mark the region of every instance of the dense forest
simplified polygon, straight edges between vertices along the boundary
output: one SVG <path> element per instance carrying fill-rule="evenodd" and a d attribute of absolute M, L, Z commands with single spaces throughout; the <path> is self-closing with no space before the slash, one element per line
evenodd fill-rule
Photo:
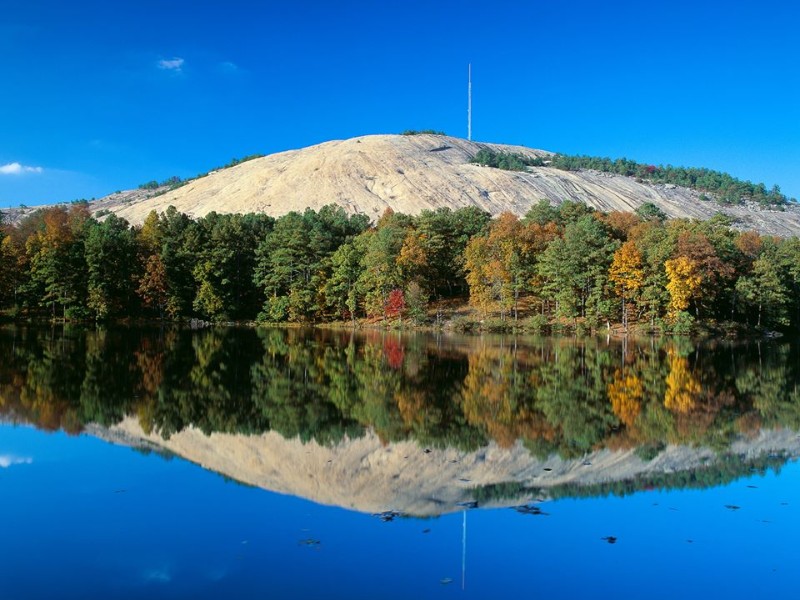
<path fill-rule="evenodd" d="M 349 215 L 335 205 L 283 216 L 211 214 L 194 220 L 172 208 L 161 214 L 151 213 L 142 226 L 134 227 L 114 214 L 95 219 L 86 203 L 41 209 L 17 224 L 0 228 L 0 309 L 12 317 L 74 320 L 143 318 L 179 320 L 192 317 L 212 321 L 251 320 L 308 323 L 362 319 L 439 324 L 447 309 L 468 298 L 475 316 L 461 318 L 455 325 L 506 328 L 590 330 L 615 323 L 652 330 L 687 332 L 694 323 L 736 322 L 756 327 L 793 328 L 800 326 L 800 238 L 782 239 L 736 230 L 722 214 L 708 221 L 667 220 L 655 206 L 646 203 L 635 213 L 596 211 L 580 203 L 565 202 L 556 207 L 542 200 L 521 219 L 507 212 L 493 219 L 476 208 L 428 210 L 415 217 L 388 211 L 373 225 L 366 215 Z"/>

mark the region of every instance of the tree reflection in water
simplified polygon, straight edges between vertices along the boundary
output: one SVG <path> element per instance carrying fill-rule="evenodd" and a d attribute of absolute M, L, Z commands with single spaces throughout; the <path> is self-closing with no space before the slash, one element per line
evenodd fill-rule
<path fill-rule="evenodd" d="M 703 445 L 724 452 L 736 438 L 756 435 L 761 428 L 800 428 L 800 355 L 798 345 L 786 342 L 694 344 L 684 339 L 645 339 L 620 342 L 596 338 L 459 337 L 371 331 L 360 333 L 327 330 L 214 328 L 200 331 L 122 328 L 105 330 L 9 328 L 0 330 L 0 412 L 6 420 L 31 423 L 43 429 L 78 433 L 88 422 L 109 426 L 135 415 L 145 432 L 158 432 L 164 439 L 190 426 L 210 432 L 255 434 L 273 430 L 288 438 L 332 444 L 373 431 L 386 442 L 411 439 L 426 447 L 473 450 L 492 442 L 507 448 L 521 441 L 536 456 L 558 455 L 571 459 L 599 449 L 637 449 L 648 460 L 668 444 Z"/>

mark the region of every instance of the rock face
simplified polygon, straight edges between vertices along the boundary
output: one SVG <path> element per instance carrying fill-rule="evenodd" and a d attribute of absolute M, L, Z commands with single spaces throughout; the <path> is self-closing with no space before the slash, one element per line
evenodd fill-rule
<path fill-rule="evenodd" d="M 179 188 L 159 195 L 138 190 L 113 195 L 93 203 L 94 211 L 109 210 L 136 224 L 143 222 L 151 210 L 162 211 L 171 205 L 196 218 L 213 211 L 224 213 L 262 212 L 276 217 L 287 213 L 336 203 L 351 213 L 364 213 L 376 220 L 388 206 L 399 213 L 416 214 L 426 209 L 476 206 L 494 215 L 507 211 L 522 215 L 541 198 L 556 203 L 566 200 L 580 201 L 602 210 L 633 210 L 645 202 L 653 202 L 669 216 L 706 219 L 721 211 L 736 219 L 740 227 L 783 236 L 800 235 L 800 207 L 779 211 L 760 210 L 754 207 L 721 207 L 713 202 L 699 200 L 700 192 L 670 185 L 639 183 L 633 178 L 592 171 L 568 172 L 548 167 L 531 167 L 525 172 L 515 172 L 479 166 L 469 162 L 481 148 L 488 147 L 496 150 L 546 158 L 553 153 L 523 147 L 472 142 L 453 137 L 423 134 L 410 136 L 394 135 L 374 135 L 324 143 L 306 148 L 274 154 L 210 173 Z"/>
<path fill-rule="evenodd" d="M 398 212 L 416 214 L 428 208 L 476 206 L 494 215 L 508 210 L 521 216 L 535 203 L 544 198 L 556 203 L 566 200 L 580 201 L 602 210 L 634 210 L 644 202 L 653 202 L 671 217 L 709 218 L 720 210 L 741 221 L 742 226 L 784 236 L 800 234 L 800 208 L 781 212 L 738 207 L 721 208 L 713 202 L 701 201 L 699 192 L 669 185 L 641 183 L 632 178 L 590 171 L 569 172 L 547 167 L 532 167 L 526 172 L 515 172 L 479 166 L 469 162 L 482 147 L 546 158 L 552 153 L 523 147 L 476 143 L 451 137 L 425 134 L 412 136 L 376 135 L 329 142 L 299 150 L 278 153 L 214 172 L 177 189 L 155 197 L 143 195 L 110 197 L 97 203 L 96 210 L 110 210 L 134 223 L 141 223 L 151 210 L 162 211 L 171 205 L 195 218 L 212 212 L 262 212 L 275 216 L 334 203 L 341 205 L 350 213 L 364 213 L 376 219 L 389 207 Z"/>
<path fill-rule="evenodd" d="M 250 436 L 235 434 L 215 433 L 208 436 L 194 428 L 185 429 L 165 440 L 156 434 L 145 434 L 135 418 L 129 417 L 111 428 L 90 427 L 88 433 L 115 443 L 167 451 L 238 481 L 271 491 L 302 497 L 318 503 L 369 513 L 392 511 L 418 516 L 433 516 L 461 510 L 463 506 L 476 500 L 476 488 L 501 484 L 516 483 L 539 490 L 542 498 L 548 498 L 547 488 L 567 484 L 583 486 L 632 479 L 638 476 L 686 471 L 713 464 L 718 456 L 713 449 L 670 445 L 652 461 L 645 462 L 632 450 L 598 450 L 584 457 L 570 460 L 552 456 L 546 459 L 535 458 L 520 442 L 508 449 L 493 444 L 473 452 L 421 447 L 413 441 L 385 444 L 373 433 L 331 446 L 285 438 L 274 432 Z M 744 460 L 775 452 L 791 457 L 800 455 L 800 437 L 790 430 L 762 430 L 758 435 L 733 442 L 729 451 Z M 479 503 L 483 506 L 517 505 L 537 498 L 516 497 Z"/>

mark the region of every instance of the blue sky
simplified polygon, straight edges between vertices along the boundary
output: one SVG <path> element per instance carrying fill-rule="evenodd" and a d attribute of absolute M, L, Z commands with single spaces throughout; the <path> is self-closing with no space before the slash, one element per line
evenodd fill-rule
<path fill-rule="evenodd" d="M 800 105 L 797 100 L 800 47 L 795 43 L 800 10 L 791 2 L 523 2 L 419 1 L 306 2 L 204 1 L 58 2 L 0 0 L 0 207 L 99 196 L 153 179 L 193 176 L 246 154 L 274 152 L 359 135 L 429 127 L 466 137 L 466 64 L 473 63 L 473 136 L 475 140 L 521 144 L 556 151 L 632 158 L 644 162 L 713 167 L 746 179 L 780 185 L 785 194 L 800 196 Z"/>

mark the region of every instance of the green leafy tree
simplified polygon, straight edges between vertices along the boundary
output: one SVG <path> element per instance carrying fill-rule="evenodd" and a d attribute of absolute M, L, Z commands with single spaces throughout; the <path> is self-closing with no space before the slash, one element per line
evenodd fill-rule
<path fill-rule="evenodd" d="M 542 254 L 538 264 L 538 272 L 544 281 L 542 294 L 556 303 L 556 314 L 568 318 L 588 318 L 594 322 L 602 318 L 607 318 L 610 306 L 608 297 L 605 293 L 611 261 L 618 243 L 611 239 L 602 223 L 589 214 L 569 223 L 565 227 L 563 237 L 553 240 Z"/>
<path fill-rule="evenodd" d="M 257 247 L 270 231 L 273 222 L 270 217 L 262 215 L 220 215 L 212 212 L 198 223 L 205 231 L 205 247 L 198 251 L 199 257 L 193 271 L 197 292 L 193 304 L 194 310 L 205 317 L 213 319 L 231 319 L 254 318 L 259 304 L 259 292 L 254 280 Z"/>
<path fill-rule="evenodd" d="M 359 302 L 362 297 L 360 290 L 359 283 L 363 268 L 362 264 L 366 249 L 366 244 L 371 233 L 364 233 L 340 246 L 331 257 L 331 273 L 325 284 L 324 291 L 327 306 L 333 309 L 337 315 L 343 318 L 349 318 L 354 321 L 358 312 Z"/>
<path fill-rule="evenodd" d="M 324 287 L 331 270 L 331 255 L 351 237 L 363 231 L 367 224 L 367 219 L 362 215 L 347 216 L 341 207 L 331 205 L 322 208 L 319 213 L 309 209 L 302 213 L 292 212 L 277 219 L 273 229 L 259 245 L 256 251 L 256 264 L 254 272 L 254 280 L 266 297 L 262 314 L 266 319 L 278 321 L 285 320 L 299 321 L 312 320 L 320 316 L 325 307 Z"/>
<path fill-rule="evenodd" d="M 136 244 L 135 235 L 128 222 L 112 214 L 108 216 L 101 222 L 93 221 L 89 223 L 85 243 L 85 257 L 88 270 L 88 307 L 99 320 L 113 316 L 130 316 L 134 309 L 134 278 L 137 267 L 136 260 Z"/>
<path fill-rule="evenodd" d="M 196 287 L 193 273 L 196 262 L 196 249 L 202 245 L 202 241 L 198 239 L 195 223 L 186 215 L 177 211 L 171 205 L 159 219 L 159 236 L 161 240 L 160 257 L 166 277 L 167 313 L 174 318 L 191 314 L 193 301 L 196 295 Z"/>
<path fill-rule="evenodd" d="M 782 262 L 777 243 L 767 243 L 764 248 L 759 258 L 754 261 L 750 275 L 740 277 L 736 283 L 736 288 L 748 313 L 756 315 L 756 325 L 760 327 L 763 321 L 771 325 L 789 325 L 787 310 L 789 305 L 790 291 L 787 281 L 786 265 Z"/>
<path fill-rule="evenodd" d="M 404 287 L 403 275 L 398 259 L 412 221 L 407 216 L 387 211 L 379 221 L 375 230 L 370 232 L 366 239 L 366 246 L 362 263 L 363 269 L 358 284 L 364 295 L 364 303 L 366 311 L 369 316 L 383 315 L 386 301 L 391 290 Z"/>

